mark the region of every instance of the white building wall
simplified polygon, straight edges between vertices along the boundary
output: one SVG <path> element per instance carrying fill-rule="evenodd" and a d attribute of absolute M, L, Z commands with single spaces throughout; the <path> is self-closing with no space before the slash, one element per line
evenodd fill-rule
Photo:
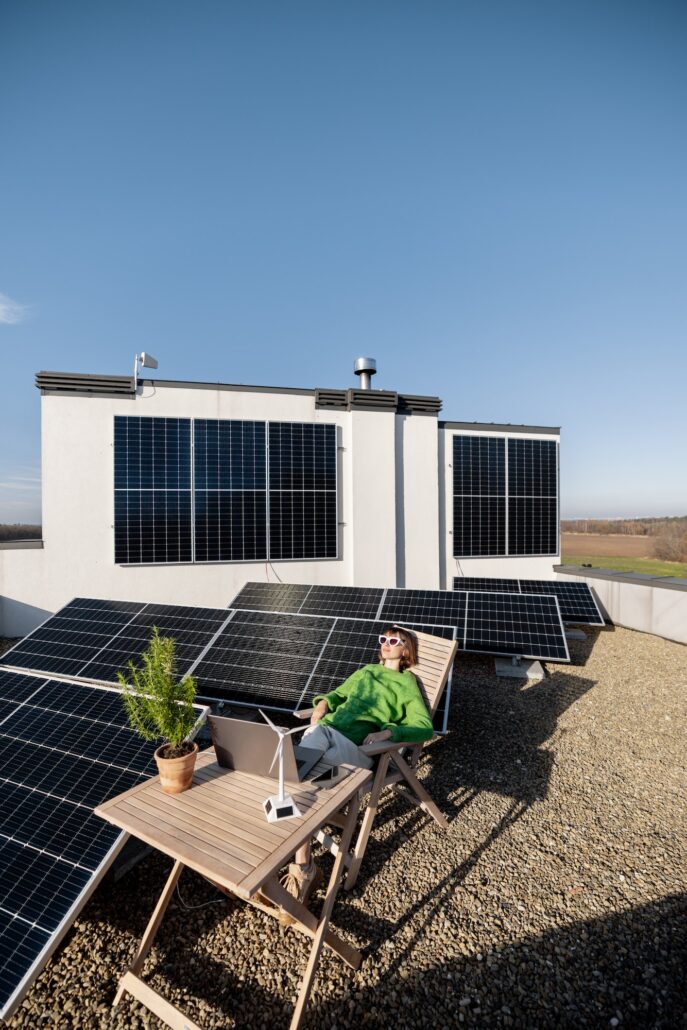
<path fill-rule="evenodd" d="M 660 579 L 654 581 L 638 576 L 636 582 L 632 582 L 622 574 L 615 578 L 607 573 L 595 575 L 593 569 L 588 572 L 577 574 L 568 571 L 558 572 L 555 578 L 567 581 L 585 581 L 596 595 L 601 605 L 602 611 L 615 624 L 668 639 L 687 644 L 687 590 L 671 588 L 661 584 Z"/>
<path fill-rule="evenodd" d="M 439 464 L 437 460 L 439 434 L 437 418 L 421 415 L 398 415 L 396 419 L 396 480 L 397 586 L 418 589 L 440 589 Z"/>
<path fill-rule="evenodd" d="M 351 502 L 353 534 L 353 553 L 352 584 L 359 586 L 394 586 L 396 582 L 396 462 L 395 413 L 370 411 L 351 411 L 350 416 L 350 487 L 346 492 Z"/>

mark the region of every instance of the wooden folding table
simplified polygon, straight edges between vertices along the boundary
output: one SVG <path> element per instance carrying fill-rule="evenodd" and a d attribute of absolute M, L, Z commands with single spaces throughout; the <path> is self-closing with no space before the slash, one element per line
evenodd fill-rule
<path fill-rule="evenodd" d="M 288 784 L 288 789 L 304 816 L 268 824 L 261 802 L 274 793 L 275 780 L 219 767 L 212 748 L 198 755 L 192 788 L 174 797 L 163 793 L 156 777 L 99 806 L 95 813 L 176 860 L 129 970 L 122 976 L 114 1002 L 116 1006 L 126 990 L 175 1030 L 201 1030 L 198 1026 L 141 979 L 140 974 L 184 866 L 196 870 L 226 893 L 242 899 L 277 918 L 283 909 L 293 918 L 293 927 L 313 940 L 291 1024 L 293 1030 L 301 1024 L 323 946 L 328 946 L 355 970 L 360 967 L 362 956 L 328 927 L 344 870 L 358 813 L 360 788 L 371 778 L 370 771 L 351 767 L 349 775 L 330 790 L 318 790 L 306 784 Z M 277 874 L 300 846 L 311 839 L 333 817 L 343 827 L 339 844 L 332 847 L 335 858 L 319 920 L 282 887 Z"/>

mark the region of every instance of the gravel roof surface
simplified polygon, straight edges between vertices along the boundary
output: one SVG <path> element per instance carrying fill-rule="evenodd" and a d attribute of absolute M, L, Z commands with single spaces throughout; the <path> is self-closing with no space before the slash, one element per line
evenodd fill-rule
<path fill-rule="evenodd" d="M 687 647 L 624 629 L 590 631 L 587 643 L 570 642 L 574 666 L 548 664 L 548 679 L 527 685 L 494 677 L 492 660 L 462 655 L 456 664 L 449 735 L 431 746 L 421 764 L 421 778 L 451 822 L 446 833 L 391 793 L 382 804 L 356 889 L 339 895 L 332 924 L 364 951 L 365 960 L 358 974 L 324 952 L 304 1025 L 312 1028 L 477 1026 L 482 1027 L 687 1027 L 684 959 L 686 952 L 685 704 L 687 697 Z M 310 942 L 248 906 L 221 898 L 217 904 L 187 912 L 174 900 L 143 971 L 147 981 L 205 1028 L 287 1027 Z M 8 1026 L 14 1029 L 39 1027 L 142 1028 L 163 1025 L 129 997 L 111 1011 L 117 980 L 131 959 L 171 864 L 153 854 L 119 882 L 102 884 Z M 184 902 L 197 905 L 220 897 L 201 877 L 187 871 L 180 884 Z"/>

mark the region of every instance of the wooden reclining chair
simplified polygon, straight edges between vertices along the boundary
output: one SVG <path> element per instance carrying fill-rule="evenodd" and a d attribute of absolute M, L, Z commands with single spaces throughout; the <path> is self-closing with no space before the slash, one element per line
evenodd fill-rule
<path fill-rule="evenodd" d="M 377 760 L 376 768 L 371 769 L 372 781 L 369 800 L 363 816 L 360 830 L 354 847 L 345 860 L 348 870 L 343 888 L 350 890 L 356 882 L 383 790 L 389 786 L 398 789 L 402 785 L 402 796 L 422 808 L 442 829 L 447 827 L 446 819 L 417 778 L 414 771 L 423 749 L 431 740 L 420 743 L 394 742 L 385 741 L 377 744 L 365 745 L 360 749 Z M 410 669 L 416 677 L 431 717 L 434 718 L 450 676 L 457 649 L 457 642 L 414 630 L 418 645 L 418 663 Z M 296 712 L 299 718 L 310 718 L 313 709 Z M 330 840 L 321 832 L 316 836 L 332 850 Z"/>

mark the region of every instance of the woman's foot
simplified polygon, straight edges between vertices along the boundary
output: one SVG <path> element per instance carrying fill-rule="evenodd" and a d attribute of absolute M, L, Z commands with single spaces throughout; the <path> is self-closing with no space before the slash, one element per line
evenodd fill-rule
<path fill-rule="evenodd" d="M 312 858 L 309 865 L 305 866 L 295 862 L 290 863 L 286 872 L 281 878 L 280 882 L 287 892 L 293 896 L 296 900 L 306 906 L 312 894 L 322 880 L 322 873 Z M 296 920 L 283 910 L 280 914 L 280 922 L 284 925 L 291 925 Z"/>

